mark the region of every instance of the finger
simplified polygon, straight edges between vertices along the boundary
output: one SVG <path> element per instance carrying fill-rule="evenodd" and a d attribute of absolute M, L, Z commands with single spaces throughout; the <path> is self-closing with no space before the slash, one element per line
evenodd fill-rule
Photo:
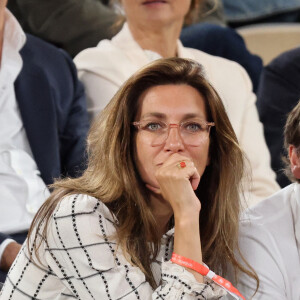
<path fill-rule="evenodd" d="M 182 155 L 178 154 L 179 153 L 175 153 L 171 155 L 163 164 L 163 166 L 171 166 L 175 164 L 180 163 L 182 161 L 187 162 L 191 161 L 191 159 Z"/>
<path fill-rule="evenodd" d="M 192 177 L 190 177 L 190 181 L 193 189 L 195 191 L 197 189 L 200 182 L 201 177 L 199 175 L 197 171 L 196 169 L 196 171 Z"/>
<path fill-rule="evenodd" d="M 193 190 L 196 190 L 200 182 L 201 177 L 200 176 L 197 169 L 192 161 L 188 162 L 186 162 L 186 167 L 183 168 L 186 173 L 186 175 L 188 178 L 192 186 Z"/>

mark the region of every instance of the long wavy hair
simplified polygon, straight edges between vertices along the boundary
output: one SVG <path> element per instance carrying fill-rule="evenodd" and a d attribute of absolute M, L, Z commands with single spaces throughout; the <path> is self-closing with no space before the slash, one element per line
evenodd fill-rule
<path fill-rule="evenodd" d="M 56 181 L 53 185 L 53 193 L 36 214 L 30 229 L 28 242 L 33 239 L 34 251 L 38 258 L 38 248 L 47 238 L 47 230 L 48 224 L 56 207 L 64 196 L 72 194 L 87 194 L 104 202 L 118 220 L 116 241 L 126 255 L 131 258 L 133 264 L 141 269 L 152 286 L 156 287 L 150 265 L 152 261 L 157 256 L 160 245 L 160 238 L 156 222 L 149 203 L 149 192 L 143 183 L 137 170 L 135 144 L 136 129 L 132 125 L 137 113 L 139 104 L 138 100 L 143 92 L 154 86 L 171 84 L 179 85 L 184 84 L 194 87 L 204 98 L 208 116 L 208 120 L 216 123 L 210 134 L 210 163 L 205 170 L 196 193 L 201 201 L 200 226 L 203 261 L 216 271 L 222 274 L 226 273 L 228 262 L 232 265 L 235 271 L 241 270 L 257 280 L 257 276 L 248 264 L 246 269 L 236 260 L 235 251 L 239 252 L 238 241 L 238 225 L 240 208 L 241 182 L 244 171 L 244 158 L 235 134 L 220 98 L 203 74 L 202 66 L 196 62 L 191 60 L 178 58 L 171 58 L 158 60 L 148 65 L 136 73 L 126 81 L 92 125 L 88 138 L 88 167 L 80 178 L 67 178 Z M 152 243 L 152 247 L 145 238 L 149 237 Z"/>

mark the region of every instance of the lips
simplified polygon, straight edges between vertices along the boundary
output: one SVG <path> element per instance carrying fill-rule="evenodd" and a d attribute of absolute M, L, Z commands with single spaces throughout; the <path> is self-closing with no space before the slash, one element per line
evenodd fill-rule
<path fill-rule="evenodd" d="M 144 5 L 158 3 L 167 3 L 167 1 L 163 0 L 146 0 L 148 1 L 144 1 L 142 4 Z"/>

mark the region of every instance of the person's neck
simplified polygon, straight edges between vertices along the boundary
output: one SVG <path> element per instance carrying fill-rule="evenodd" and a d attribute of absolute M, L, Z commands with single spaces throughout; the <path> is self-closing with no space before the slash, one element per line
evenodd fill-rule
<path fill-rule="evenodd" d="M 161 237 L 162 236 L 167 232 L 170 219 L 173 215 L 173 211 L 171 205 L 159 195 L 153 194 L 152 194 L 150 198 L 152 210 L 154 216 L 158 226 L 158 231 Z"/>
<path fill-rule="evenodd" d="M 144 26 L 128 23 L 129 28 L 136 42 L 145 50 L 150 50 L 155 52 L 159 54 L 164 58 L 172 57 L 177 56 L 177 41 L 179 37 L 181 30 L 182 24 L 178 24 L 170 26 L 158 27 L 160 26 L 154 27 Z"/>

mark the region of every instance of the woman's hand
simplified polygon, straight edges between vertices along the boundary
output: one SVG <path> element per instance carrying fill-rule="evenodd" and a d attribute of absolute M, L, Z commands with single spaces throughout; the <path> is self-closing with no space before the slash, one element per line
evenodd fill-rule
<path fill-rule="evenodd" d="M 198 187 L 200 180 L 200 176 L 198 171 L 191 159 L 176 153 L 170 156 L 156 172 L 155 175 L 160 188 L 157 188 L 147 185 L 149 189 L 156 193 L 161 194 L 163 198 L 169 202 L 173 210 L 175 221 L 174 252 L 178 254 L 192 259 L 202 264 L 202 253 L 200 237 L 199 219 L 199 215 L 201 208 L 201 204 L 194 191 Z M 203 282 L 203 276 L 200 274 L 192 270 L 187 270 L 194 275 L 197 281 Z M 182 168 L 178 165 L 184 161 L 186 166 Z"/>
<path fill-rule="evenodd" d="M 160 188 L 157 188 L 147 185 L 149 189 L 158 194 L 161 194 L 163 198 L 169 202 L 172 207 L 175 217 L 182 217 L 194 215 L 198 216 L 201 208 L 201 204 L 194 191 L 198 187 L 200 180 L 200 176 L 193 162 L 190 158 L 181 155 L 177 153 L 172 154 L 156 172 L 155 175 Z M 185 162 L 186 166 L 182 168 L 178 165 L 183 161 Z"/>

